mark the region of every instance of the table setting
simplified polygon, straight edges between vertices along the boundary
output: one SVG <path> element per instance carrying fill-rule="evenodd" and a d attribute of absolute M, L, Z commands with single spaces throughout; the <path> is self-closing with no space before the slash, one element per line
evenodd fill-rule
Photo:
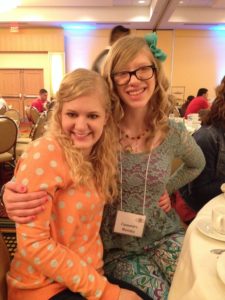
<path fill-rule="evenodd" d="M 196 217 L 188 227 L 185 236 L 181 252 L 170 290 L 168 300 L 225 300 L 225 184 L 221 186 L 222 193 L 208 202 L 198 213 Z"/>

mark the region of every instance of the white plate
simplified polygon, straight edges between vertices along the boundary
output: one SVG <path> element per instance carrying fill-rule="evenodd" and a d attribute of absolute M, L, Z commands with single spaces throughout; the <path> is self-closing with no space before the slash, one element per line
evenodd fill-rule
<path fill-rule="evenodd" d="M 219 277 L 225 285 L 225 253 L 223 253 L 218 257 L 217 264 L 217 272 L 219 276 Z"/>
<path fill-rule="evenodd" d="M 198 220 L 197 224 L 197 228 L 198 228 L 200 232 L 207 236 L 217 240 L 224 241 L 225 241 L 225 235 L 223 235 L 215 231 L 212 227 L 211 222 L 211 218 L 209 217 L 202 217 L 202 218 Z"/>

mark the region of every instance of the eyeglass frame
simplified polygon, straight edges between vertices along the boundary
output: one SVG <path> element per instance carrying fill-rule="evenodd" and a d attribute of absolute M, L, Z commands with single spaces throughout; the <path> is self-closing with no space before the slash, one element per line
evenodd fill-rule
<path fill-rule="evenodd" d="M 128 84 L 130 82 L 131 78 L 132 75 L 136 75 L 134 76 L 139 80 L 143 81 L 151 79 L 154 75 L 157 69 L 154 65 L 148 65 L 146 66 L 142 66 L 132 71 L 124 71 L 113 73 L 111 74 L 111 78 L 116 85 L 121 86 Z M 137 77 L 137 73 L 140 69 L 145 68 L 147 67 L 152 69 L 152 76 L 148 78 L 144 79 L 141 79 Z M 121 73 L 125 73 L 129 74 L 129 79 L 126 83 L 120 84 L 119 84 L 115 81 L 114 76 L 119 74 Z"/>

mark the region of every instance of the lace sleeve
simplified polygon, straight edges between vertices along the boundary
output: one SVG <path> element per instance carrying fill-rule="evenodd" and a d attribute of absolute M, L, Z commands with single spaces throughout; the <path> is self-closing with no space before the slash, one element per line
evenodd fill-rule
<path fill-rule="evenodd" d="M 188 132 L 182 124 L 174 130 L 176 135 L 176 143 L 174 152 L 176 157 L 181 159 L 183 163 L 171 176 L 168 182 L 167 187 L 168 193 L 171 194 L 178 189 L 188 183 L 194 179 L 200 174 L 203 169 L 205 165 L 205 160 L 204 155 L 201 149 L 197 144 L 192 136 Z"/>

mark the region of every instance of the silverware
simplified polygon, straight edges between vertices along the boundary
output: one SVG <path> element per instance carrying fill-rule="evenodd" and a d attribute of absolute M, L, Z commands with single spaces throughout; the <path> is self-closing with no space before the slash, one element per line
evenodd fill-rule
<path fill-rule="evenodd" d="M 211 253 L 219 255 L 223 253 L 224 251 L 225 253 L 225 249 L 211 249 L 210 251 Z"/>

